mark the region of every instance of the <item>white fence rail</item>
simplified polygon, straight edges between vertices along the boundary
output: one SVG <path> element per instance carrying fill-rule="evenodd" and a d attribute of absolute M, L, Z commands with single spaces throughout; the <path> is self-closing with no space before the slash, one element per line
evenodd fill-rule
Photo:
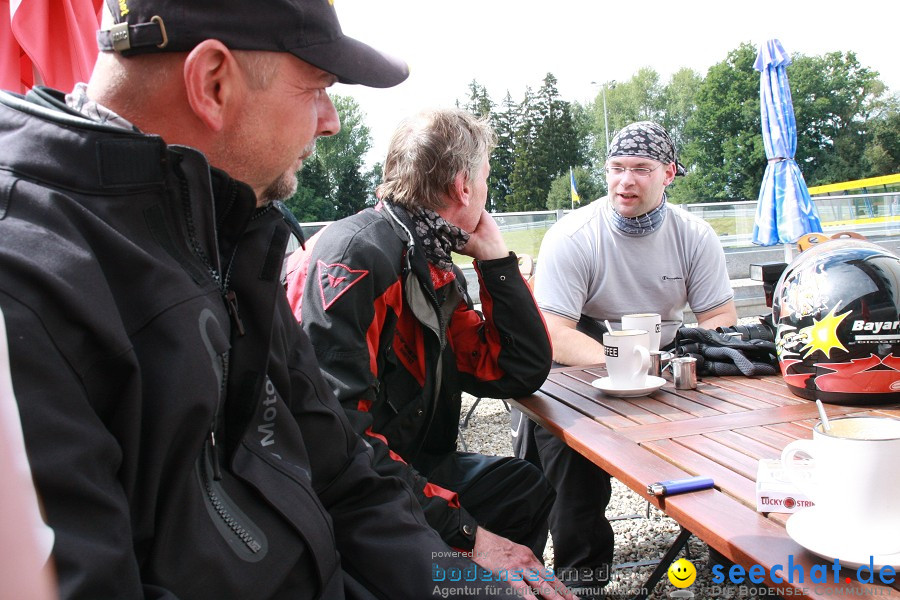
<path fill-rule="evenodd" d="M 852 230 L 871 238 L 900 236 L 900 192 L 832 196 L 813 197 L 825 233 Z M 681 207 L 711 223 L 719 234 L 720 241 L 725 248 L 753 247 L 751 239 L 757 204 L 755 200 L 733 202 L 685 204 Z M 502 231 L 512 232 L 541 229 L 547 229 L 570 210 L 494 213 L 494 217 Z M 315 222 L 301 224 L 307 239 L 329 222 Z M 536 254 L 536 249 L 524 250 L 529 253 Z"/>

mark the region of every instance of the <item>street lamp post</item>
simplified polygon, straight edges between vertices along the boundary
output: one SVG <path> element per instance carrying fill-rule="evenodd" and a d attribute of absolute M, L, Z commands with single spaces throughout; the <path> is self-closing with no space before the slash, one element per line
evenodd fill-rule
<path fill-rule="evenodd" d="M 608 115 L 607 109 L 606 94 L 606 89 L 607 85 L 604 83 L 602 90 L 603 109 L 604 117 L 605 139 L 606 141 L 605 150 L 608 154 L 609 140 Z"/>
<path fill-rule="evenodd" d="M 601 90 L 603 106 L 604 125 L 605 135 L 605 140 L 606 144 L 604 150 L 604 156 L 608 151 L 610 141 L 609 136 L 608 113 L 606 95 L 607 88 L 614 89 L 617 83 L 613 80 L 601 84 L 602 86 Z M 591 82 L 592 85 L 598 85 L 598 82 Z"/>

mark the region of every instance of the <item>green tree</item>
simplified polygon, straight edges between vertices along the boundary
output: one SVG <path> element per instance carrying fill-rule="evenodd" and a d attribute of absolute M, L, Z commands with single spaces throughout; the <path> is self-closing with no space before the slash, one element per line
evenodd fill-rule
<path fill-rule="evenodd" d="M 672 75 L 662 92 L 661 99 L 662 109 L 659 122 L 668 132 L 679 151 L 685 147 L 688 141 L 685 131 L 686 127 L 696 108 L 696 100 L 697 92 L 703 80 L 702 76 L 689 68 L 683 68 Z"/>
<path fill-rule="evenodd" d="M 752 68 L 758 51 L 750 43 L 744 43 L 730 52 L 725 60 L 712 66 L 696 93 L 696 109 L 685 125 L 684 134 L 688 141 L 683 151 L 684 162 L 693 168 L 672 192 L 675 200 L 690 199 L 695 202 L 719 199 L 756 199 L 766 163 L 760 127 L 759 73 Z"/>
<path fill-rule="evenodd" d="M 307 222 L 333 220 L 354 214 L 372 202 L 374 191 L 373 173 L 364 168 L 363 157 L 371 146 L 371 134 L 358 103 L 353 98 L 335 95 L 332 99 L 341 121 L 341 130 L 337 135 L 321 138 L 317 141 L 315 154 L 305 161 L 298 177 L 298 191 L 285 202 L 299 220 Z"/>
<path fill-rule="evenodd" d="M 538 108 L 542 116 L 538 129 L 536 143 L 537 157 L 544 162 L 545 168 L 551 179 L 568 172 L 569 166 L 582 164 L 584 156 L 583 142 L 569 102 L 561 100 L 556 85 L 558 80 L 548 72 L 538 93 Z"/>
<path fill-rule="evenodd" d="M 601 84 L 601 88 L 594 100 L 592 107 L 594 118 L 593 136 L 594 140 L 593 153 L 604 160 L 607 154 L 606 142 L 607 124 L 610 141 L 618 130 L 631 123 L 646 120 L 660 121 L 663 113 L 663 88 L 660 84 L 658 72 L 649 67 L 643 67 L 627 81 L 623 82 L 608 81 Z M 606 99 L 606 121 L 604 117 L 604 87 Z"/>
<path fill-rule="evenodd" d="M 870 168 L 868 176 L 875 176 L 891 174 L 900 172 L 900 107 L 900 97 L 894 97 L 890 101 L 884 114 L 872 122 L 872 137 L 870 142 L 867 146 L 865 156 Z"/>
<path fill-rule="evenodd" d="M 541 205 L 541 199 L 545 198 L 549 187 L 549 179 L 537 157 L 536 143 L 541 117 L 535 96 L 530 88 L 526 87 L 523 101 L 518 105 L 515 134 L 513 140 L 513 167 L 510 177 L 510 193 L 505 199 L 507 211 L 520 211 L 537 210 Z"/>
<path fill-rule="evenodd" d="M 598 135 L 593 110 L 593 101 L 583 105 L 577 102 L 570 103 L 577 136 L 582 150 L 582 159 L 585 167 L 590 171 L 595 179 L 603 174 L 602 168 L 606 157 L 600 155 L 598 149 L 597 139 Z"/>
<path fill-rule="evenodd" d="M 324 166 L 318 156 L 314 155 L 305 160 L 302 170 L 297 174 L 298 184 L 297 190 L 293 196 L 285 201 L 286 205 L 300 222 L 334 221 L 338 214 L 335 206 L 331 199 L 331 186 Z"/>
<path fill-rule="evenodd" d="M 375 191 L 377 187 L 381 182 L 383 178 L 383 165 L 381 162 L 377 162 L 368 173 L 369 187 L 369 193 L 366 201 L 367 206 L 374 206 L 378 200 L 375 194 Z"/>
<path fill-rule="evenodd" d="M 662 120 L 663 87 L 660 85 L 658 73 L 651 67 L 642 67 L 629 81 L 618 84 L 608 92 L 608 102 L 615 102 L 616 109 L 610 124 L 610 131 L 617 131 L 626 125 L 633 122 L 649 120 L 658 122 Z"/>
<path fill-rule="evenodd" d="M 834 52 L 819 56 L 796 55 L 787 70 L 790 81 L 797 123 L 798 141 L 796 158 L 809 185 L 817 185 L 861 178 L 872 174 L 872 166 L 867 157 L 866 149 L 874 142 L 872 127 L 886 105 L 885 87 L 878 79 L 878 73 L 861 65 L 853 52 Z"/>
<path fill-rule="evenodd" d="M 890 166 L 890 134 L 881 133 L 885 146 L 878 149 L 877 131 L 889 131 L 890 103 L 877 73 L 861 65 L 853 52 L 833 52 L 820 56 L 809 57 L 797 54 L 787 69 L 797 127 L 798 142 L 795 157 L 809 185 L 825 184 L 864 177 Z M 753 67 L 758 49 L 745 43 L 729 53 L 725 61 L 711 67 L 697 92 L 695 112 L 685 126 L 686 145 L 684 161 L 692 167 L 687 178 L 676 187 L 672 195 L 675 200 L 752 199 L 757 197 L 766 165 L 759 113 L 759 74 Z"/>
<path fill-rule="evenodd" d="M 512 192 L 508 199 L 510 210 L 541 210 L 546 204 L 551 182 L 573 165 L 580 165 L 583 161 L 584 151 L 569 102 L 561 100 L 556 86 L 557 81 L 551 72 L 545 76 L 543 84 L 536 94 L 526 91 L 526 97 L 520 108 L 520 124 L 515 137 L 515 159 L 511 178 Z"/>
<path fill-rule="evenodd" d="M 507 198 L 511 193 L 511 178 L 515 162 L 515 135 L 517 127 L 517 107 L 508 91 L 499 110 L 491 113 L 491 122 L 497 136 L 497 142 L 490 159 L 490 167 L 488 208 L 489 212 L 502 212 L 507 211 Z"/>
<path fill-rule="evenodd" d="M 473 79 L 468 86 L 469 92 L 469 98 L 462 108 L 472 114 L 481 117 L 491 117 L 494 105 L 490 98 L 486 88 Z M 459 108 L 459 101 L 457 105 Z"/>
<path fill-rule="evenodd" d="M 572 170 L 576 181 L 576 187 L 581 201 L 573 206 L 577 208 L 593 201 L 603 195 L 603 188 L 590 170 L 582 167 L 577 167 Z M 570 174 L 567 172 L 552 181 L 546 207 L 548 210 L 567 209 L 573 208 L 571 189 Z"/>

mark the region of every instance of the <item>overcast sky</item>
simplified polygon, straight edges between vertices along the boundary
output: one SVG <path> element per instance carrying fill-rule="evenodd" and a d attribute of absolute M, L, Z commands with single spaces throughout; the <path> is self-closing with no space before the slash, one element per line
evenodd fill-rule
<path fill-rule="evenodd" d="M 345 33 L 407 61 L 411 68 L 410 79 L 395 88 L 380 90 L 338 84 L 332 92 L 355 97 L 361 105 L 372 133 L 374 146 L 367 158 L 370 163 L 383 160 L 391 133 L 402 118 L 425 107 L 448 106 L 465 97 L 468 83 L 474 79 L 486 87 L 493 101 L 500 103 L 508 90 L 516 102 L 521 100 L 527 85 L 537 90 L 547 72 L 555 74 L 562 98 L 582 102 L 591 99 L 600 88 L 590 82 L 630 79 L 640 67 L 650 66 L 660 74 L 663 83 L 681 67 L 690 67 L 702 75 L 742 42 L 758 43 L 778 37 L 788 52 L 815 55 L 837 50 L 854 51 L 862 64 L 879 72 L 882 80 L 895 92 L 900 91 L 900 61 L 898 57 L 897 26 L 900 9 L 892 1 L 783 0 L 779 2 L 666 1 L 618 2 L 584 0 L 334 0 Z"/>

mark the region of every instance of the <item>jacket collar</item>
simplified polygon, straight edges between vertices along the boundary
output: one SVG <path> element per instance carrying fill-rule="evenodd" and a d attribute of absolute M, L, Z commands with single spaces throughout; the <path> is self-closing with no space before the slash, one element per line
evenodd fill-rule
<path fill-rule="evenodd" d="M 211 191 L 214 201 L 213 214 L 220 241 L 234 243 L 255 213 L 255 195 L 249 186 L 230 177 L 223 171 L 210 167 L 204 155 L 195 149 L 183 146 L 167 146 L 161 137 L 94 122 L 66 106 L 63 93 L 49 88 L 37 88 L 25 96 L 0 91 L 0 163 L 18 176 L 51 183 L 54 187 L 92 196 L 118 196 L 147 191 L 164 194 L 167 188 L 178 184 L 170 180 L 173 170 L 178 170 L 183 163 L 190 163 L 193 168 L 180 170 L 197 174 L 210 173 L 190 183 Z M 192 210 L 209 211 L 208 204 L 192 206 Z M 40 145 L 32 143 L 36 139 L 42 140 Z"/>

